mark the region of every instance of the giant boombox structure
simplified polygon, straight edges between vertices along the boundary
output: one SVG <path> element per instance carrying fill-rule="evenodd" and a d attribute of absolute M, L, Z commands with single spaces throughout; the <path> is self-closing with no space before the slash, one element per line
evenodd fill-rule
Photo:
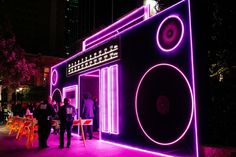
<path fill-rule="evenodd" d="M 190 6 L 188 0 L 183 0 L 159 12 L 155 16 L 150 16 L 149 6 L 143 6 L 137 9 L 108 27 L 91 36 L 84 40 L 82 51 L 51 68 L 51 85 L 50 92 L 54 99 L 60 101 L 66 97 L 71 98 L 73 104 L 78 110 L 78 117 L 80 117 L 80 104 L 84 94 L 88 92 L 93 95 L 97 95 L 99 106 L 99 120 L 100 140 L 107 141 L 136 148 L 165 156 L 198 156 L 198 147 L 195 94 L 194 71 L 194 58 L 192 47 Z"/>

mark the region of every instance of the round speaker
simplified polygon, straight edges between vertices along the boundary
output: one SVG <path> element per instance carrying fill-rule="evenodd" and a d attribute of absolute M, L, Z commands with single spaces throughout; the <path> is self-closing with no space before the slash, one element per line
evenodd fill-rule
<path fill-rule="evenodd" d="M 52 72 L 51 81 L 53 86 L 54 85 L 57 83 L 58 78 L 58 74 L 56 70 L 54 69 Z"/>
<path fill-rule="evenodd" d="M 170 145 L 175 143 L 179 141 L 186 133 L 190 126 L 193 116 L 193 96 L 192 92 L 191 87 L 185 75 L 176 67 L 170 64 L 158 64 L 150 68 L 143 76 L 140 81 L 136 92 L 135 103 L 135 109 L 138 122 L 144 134 L 152 141 L 160 145 Z"/>
<path fill-rule="evenodd" d="M 163 51 L 168 52 L 169 52 L 175 49 L 180 43 L 183 37 L 184 30 L 184 26 L 182 21 L 179 17 L 175 15 L 171 15 L 164 19 L 160 24 L 158 28 L 156 38 L 158 47 Z"/>

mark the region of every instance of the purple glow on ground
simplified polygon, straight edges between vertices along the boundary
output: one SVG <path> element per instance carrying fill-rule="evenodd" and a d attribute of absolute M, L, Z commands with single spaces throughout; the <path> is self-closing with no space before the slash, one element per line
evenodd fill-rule
<path fill-rule="evenodd" d="M 133 150 L 147 153 L 157 155 L 163 157 L 175 157 L 170 155 L 154 152 L 150 151 L 134 147 L 122 144 L 115 143 L 107 141 L 101 140 L 99 140 L 103 143 L 106 143 L 117 146 Z"/>
<path fill-rule="evenodd" d="M 15 134 L 9 135 L 7 130 L 0 126 L 0 147 L 1 157 L 38 157 L 77 157 L 75 156 L 82 157 L 158 157 L 157 155 L 135 150 L 117 146 L 100 141 L 95 139 L 91 140 L 86 140 L 86 148 L 82 141 L 80 136 L 76 136 L 74 133 L 71 142 L 71 148 L 58 149 L 59 141 L 59 135 L 50 134 L 48 142 L 49 148 L 43 149 L 38 148 L 38 140 L 34 141 L 32 148 L 28 149 L 25 146 L 25 138 L 23 136 L 21 140 L 15 140 Z M 65 138 L 66 141 L 66 135 Z"/>
<path fill-rule="evenodd" d="M 193 118 L 194 100 L 193 95 L 190 84 L 187 79 L 183 72 L 175 66 L 170 64 L 165 63 L 161 63 L 161 64 L 154 65 L 154 66 L 148 69 L 142 77 L 139 83 L 136 91 L 135 100 L 135 107 L 136 115 L 139 125 L 146 137 L 147 137 L 153 142 L 160 145 L 171 145 L 176 143 L 180 140 L 181 140 L 188 130 L 191 124 Z M 154 140 L 153 138 L 148 135 L 142 126 L 142 125 L 139 118 L 137 106 L 137 99 L 140 86 L 143 80 L 148 73 L 153 69 L 162 66 L 168 66 L 174 69 L 180 73 L 183 78 L 186 82 L 189 88 L 189 91 L 191 95 L 191 99 L 192 101 L 191 106 L 192 104 L 191 115 L 188 124 L 185 129 L 183 133 L 176 139 L 171 142 L 165 143 Z"/>

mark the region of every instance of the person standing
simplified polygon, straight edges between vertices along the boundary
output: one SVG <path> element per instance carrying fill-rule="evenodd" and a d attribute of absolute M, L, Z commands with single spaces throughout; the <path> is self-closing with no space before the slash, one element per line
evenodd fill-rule
<path fill-rule="evenodd" d="M 39 147 L 42 148 L 46 148 L 48 147 L 47 142 L 48 139 L 50 134 L 51 128 L 51 121 L 53 116 L 55 116 L 55 112 L 51 103 L 52 99 L 49 95 L 48 99 L 39 104 L 39 105 L 36 109 L 34 113 L 34 117 L 38 120 L 38 133 Z"/>
<path fill-rule="evenodd" d="M 92 99 L 90 94 L 85 94 L 84 97 L 84 99 L 82 107 L 82 118 L 85 119 L 93 119 L 94 117 L 94 108 L 95 108 L 93 99 Z M 88 132 L 89 135 L 89 139 L 92 139 L 93 137 L 93 125 L 85 125 L 84 128 L 84 132 L 85 138 L 85 140 Z"/>
<path fill-rule="evenodd" d="M 75 107 L 70 104 L 70 100 L 68 98 L 64 98 L 64 105 L 62 106 L 60 106 L 58 114 L 60 122 L 60 143 L 59 148 L 64 148 L 64 135 L 66 129 L 67 135 L 67 148 L 69 148 L 71 144 L 71 132 L 74 119 L 76 112 Z"/>

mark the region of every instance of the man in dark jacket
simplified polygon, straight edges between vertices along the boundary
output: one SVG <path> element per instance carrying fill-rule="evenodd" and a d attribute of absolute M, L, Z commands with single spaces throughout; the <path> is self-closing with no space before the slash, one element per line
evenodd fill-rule
<path fill-rule="evenodd" d="M 37 108 L 34 113 L 34 117 L 38 120 L 38 133 L 39 147 L 42 148 L 46 148 L 48 147 L 47 142 L 48 138 L 50 134 L 51 128 L 51 122 L 52 118 L 55 114 L 55 112 L 51 104 L 51 98 L 49 95 L 48 100 L 43 101 L 43 103 L 39 104 L 39 106 Z"/>
<path fill-rule="evenodd" d="M 59 148 L 64 148 L 64 137 L 65 129 L 67 132 L 67 148 L 69 148 L 71 143 L 71 132 L 74 118 L 76 114 L 76 112 L 75 107 L 70 104 L 70 100 L 68 98 L 64 98 L 64 105 L 62 106 L 60 106 L 58 114 L 60 122 L 60 143 Z"/>
<path fill-rule="evenodd" d="M 84 100 L 82 106 L 82 119 L 93 119 L 94 117 L 94 108 L 95 110 L 94 101 L 92 99 L 90 94 L 85 94 L 84 96 Z M 84 130 L 85 140 L 88 132 L 89 135 L 89 139 L 92 139 L 93 137 L 93 125 L 84 125 Z"/>

